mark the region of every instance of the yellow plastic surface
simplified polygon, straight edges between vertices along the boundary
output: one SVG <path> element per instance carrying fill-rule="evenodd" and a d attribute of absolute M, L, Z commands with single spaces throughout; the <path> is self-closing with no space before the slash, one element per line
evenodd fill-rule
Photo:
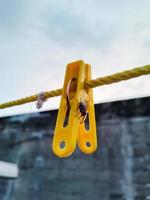
<path fill-rule="evenodd" d="M 90 153 L 94 152 L 97 146 L 96 137 L 96 130 L 94 110 L 94 105 L 92 95 L 92 89 L 85 90 L 84 87 L 84 83 L 85 79 L 88 80 L 91 78 L 90 67 L 91 66 L 87 65 L 81 60 L 82 61 L 78 61 L 68 64 L 67 67 L 66 72 L 62 94 L 61 98 L 60 107 L 58 113 L 54 135 L 52 147 L 55 154 L 60 157 L 65 157 L 69 156 L 75 149 L 78 140 L 79 148 L 85 153 Z M 88 106 L 87 105 L 87 110 L 89 113 L 89 123 L 90 129 L 86 130 L 84 126 L 84 123 L 80 124 L 80 118 L 77 114 L 78 112 L 79 104 L 81 100 L 86 101 Z M 64 126 L 64 122 L 67 111 L 67 105 L 66 94 L 67 86 L 70 80 L 75 78 L 75 82 L 72 85 L 70 89 L 69 99 L 70 105 L 70 109 L 68 121 L 67 125 Z M 90 143 L 90 147 L 87 147 L 87 142 Z"/>
<path fill-rule="evenodd" d="M 64 83 L 61 99 L 60 106 L 58 113 L 56 124 L 53 141 L 52 148 L 53 148 L 53 152 L 60 157 L 66 157 L 70 155 L 75 149 L 77 141 L 79 129 L 79 118 L 75 117 L 75 110 L 77 109 L 78 103 L 79 93 L 82 88 L 83 90 L 83 85 L 85 78 L 85 65 L 83 61 L 76 61 L 78 62 L 71 63 L 67 65 L 66 73 Z M 70 110 L 68 124 L 66 127 L 63 127 L 64 121 L 66 115 L 67 109 L 66 92 L 68 83 L 72 78 L 76 78 L 77 80 L 77 85 L 73 92 L 72 93 L 73 98 L 70 101 L 71 108 Z M 64 143 L 64 148 L 60 148 L 62 143 Z"/>
<path fill-rule="evenodd" d="M 97 146 L 97 137 L 96 130 L 95 113 L 93 97 L 92 89 L 87 89 L 86 92 L 88 96 L 88 104 L 87 108 L 88 114 L 89 121 L 88 119 L 89 124 L 88 125 L 89 129 L 87 130 L 85 126 L 85 122 L 80 124 L 79 130 L 78 141 L 78 145 L 81 151 L 87 154 L 93 153 L 96 150 Z M 91 80 L 91 69 L 90 65 L 86 64 L 86 81 Z"/>

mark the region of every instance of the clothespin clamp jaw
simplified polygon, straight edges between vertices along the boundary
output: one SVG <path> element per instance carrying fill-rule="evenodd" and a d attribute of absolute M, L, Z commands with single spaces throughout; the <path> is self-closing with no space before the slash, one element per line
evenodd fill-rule
<path fill-rule="evenodd" d="M 96 126 L 95 113 L 93 97 L 92 89 L 88 88 L 90 89 L 84 89 L 84 93 L 83 94 L 85 100 L 86 98 L 87 104 L 87 116 L 84 122 L 85 123 L 81 123 L 79 129 L 78 141 L 78 145 L 81 151 L 87 154 L 91 154 L 91 153 L 95 152 L 95 151 L 97 147 L 97 143 Z M 85 65 L 86 69 L 85 73 L 86 77 L 85 80 L 87 81 L 91 80 L 91 68 L 89 64 L 87 64 Z"/>
<path fill-rule="evenodd" d="M 94 110 L 94 104 L 92 94 L 92 89 L 85 89 L 84 84 L 85 80 L 90 80 L 91 76 L 90 66 L 86 64 L 81 60 L 68 64 L 67 66 L 65 78 L 61 97 L 60 106 L 58 113 L 54 135 L 52 147 L 55 154 L 60 157 L 66 157 L 73 153 L 76 147 L 77 141 L 80 149 L 85 153 L 91 153 L 95 151 L 97 146 L 96 131 L 95 119 Z M 86 116 L 88 118 L 89 128 L 87 131 L 85 125 L 85 120 Z"/>

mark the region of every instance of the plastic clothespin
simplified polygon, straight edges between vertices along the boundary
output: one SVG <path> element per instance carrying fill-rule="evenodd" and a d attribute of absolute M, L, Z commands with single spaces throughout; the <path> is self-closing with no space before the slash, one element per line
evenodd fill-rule
<path fill-rule="evenodd" d="M 85 80 L 91 80 L 91 72 L 90 65 L 86 64 L 81 60 L 67 65 L 66 73 L 62 93 L 61 99 L 60 106 L 58 113 L 54 135 L 52 147 L 55 154 L 60 157 L 66 157 L 73 153 L 76 147 L 77 141 L 79 147 L 81 151 L 88 154 L 92 153 L 96 150 L 97 146 L 96 126 L 95 119 L 94 103 L 93 100 L 92 89 L 85 89 L 84 84 Z M 68 86 L 69 84 L 69 99 L 67 94 Z M 85 127 L 88 122 L 88 129 Z M 86 110 L 86 115 L 85 113 Z"/>

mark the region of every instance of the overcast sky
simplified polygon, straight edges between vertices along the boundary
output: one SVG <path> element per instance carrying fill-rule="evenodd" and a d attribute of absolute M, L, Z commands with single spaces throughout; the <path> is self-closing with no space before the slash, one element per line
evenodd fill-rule
<path fill-rule="evenodd" d="M 62 87 L 66 65 L 68 63 L 77 60 L 82 59 L 87 63 L 92 64 L 92 74 L 94 78 L 139 66 L 150 64 L 149 58 L 150 54 L 150 1 L 146 0 L 128 0 L 124 1 L 116 0 L 111 1 L 93 0 L 41 0 L 0 0 L 0 103 L 41 92 L 41 91 L 50 90 Z M 150 96 L 150 75 L 128 81 L 107 86 L 100 87 L 94 90 L 94 96 L 95 102 L 107 102 L 117 100 L 146 96 Z M 0 116 L 35 111 L 35 103 L 34 103 L 7 109 L 0 110 Z M 49 100 L 44 106 L 42 110 L 57 108 L 59 104 L 60 96 Z"/>

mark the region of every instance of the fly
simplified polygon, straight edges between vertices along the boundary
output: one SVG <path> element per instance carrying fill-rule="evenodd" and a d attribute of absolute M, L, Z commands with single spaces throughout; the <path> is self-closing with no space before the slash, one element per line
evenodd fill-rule
<path fill-rule="evenodd" d="M 74 116 L 76 116 L 80 115 L 79 119 L 81 119 L 80 123 L 83 123 L 86 119 L 88 113 L 87 112 L 87 103 L 82 100 L 81 99 L 80 97 L 80 101 L 77 106 L 77 110 L 74 110 L 78 113 Z M 69 100 L 70 98 L 69 93 L 70 95 L 70 89 L 71 85 L 73 82 L 74 81 L 77 79 L 73 78 L 71 79 L 70 79 L 67 85 L 66 93 L 67 109 L 67 113 L 69 113 L 70 109 L 70 104 Z"/>

